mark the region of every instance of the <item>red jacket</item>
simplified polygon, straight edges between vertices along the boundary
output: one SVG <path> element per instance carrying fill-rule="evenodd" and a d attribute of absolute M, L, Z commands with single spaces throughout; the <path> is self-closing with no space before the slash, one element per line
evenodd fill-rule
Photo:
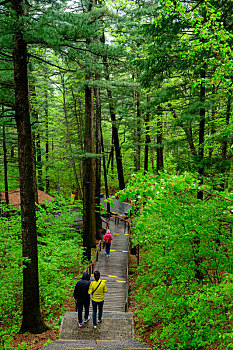
<path fill-rule="evenodd" d="M 113 238 L 111 234 L 110 233 L 106 233 L 104 236 L 104 239 L 105 243 L 111 243 L 111 241 Z"/>

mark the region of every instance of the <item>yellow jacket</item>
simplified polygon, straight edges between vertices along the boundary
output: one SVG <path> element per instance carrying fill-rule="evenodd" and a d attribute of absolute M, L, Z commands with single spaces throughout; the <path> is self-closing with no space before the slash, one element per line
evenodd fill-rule
<path fill-rule="evenodd" d="M 97 281 L 95 280 L 90 284 L 88 292 L 90 294 L 92 294 L 93 291 L 95 292 L 94 293 L 92 296 L 92 300 L 96 302 L 100 302 L 104 300 L 104 293 L 107 293 L 108 291 L 107 287 L 104 281 L 100 279 Z M 99 285 L 99 287 L 97 289 L 96 288 Z M 95 291 L 93 290 L 96 290 L 95 289 L 97 290 Z"/>

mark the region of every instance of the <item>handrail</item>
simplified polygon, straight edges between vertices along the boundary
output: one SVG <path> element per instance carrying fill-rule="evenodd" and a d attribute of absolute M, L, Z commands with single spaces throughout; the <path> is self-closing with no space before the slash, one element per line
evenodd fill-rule
<path fill-rule="evenodd" d="M 102 218 L 102 215 L 101 217 L 101 221 L 106 224 L 106 230 L 109 229 L 109 222 L 108 222 Z"/>
<path fill-rule="evenodd" d="M 88 265 L 87 266 L 85 270 L 86 273 L 87 271 L 90 275 L 93 274 L 94 270 L 95 263 L 98 261 L 99 251 L 101 251 L 102 247 L 102 240 L 100 240 L 97 247 L 94 258 L 90 264 Z"/>

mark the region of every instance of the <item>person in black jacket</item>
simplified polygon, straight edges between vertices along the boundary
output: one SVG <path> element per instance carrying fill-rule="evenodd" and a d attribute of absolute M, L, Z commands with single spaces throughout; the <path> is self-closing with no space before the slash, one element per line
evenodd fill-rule
<path fill-rule="evenodd" d="M 84 323 L 87 323 L 89 319 L 90 294 L 89 296 L 88 291 L 90 283 L 90 275 L 86 272 L 84 272 L 81 280 L 77 282 L 77 283 L 74 290 L 74 297 L 76 304 L 76 312 L 78 309 L 78 325 L 81 329 L 82 325 L 82 316 L 83 306 L 85 310 L 84 320 Z"/>

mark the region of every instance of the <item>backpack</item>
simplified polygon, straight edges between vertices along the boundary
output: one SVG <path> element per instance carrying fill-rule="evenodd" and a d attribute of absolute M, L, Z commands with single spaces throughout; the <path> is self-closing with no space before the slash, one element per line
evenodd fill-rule
<path fill-rule="evenodd" d="M 106 244 L 111 243 L 111 235 L 110 234 L 106 234 L 105 237 L 105 243 L 108 243 Z"/>

